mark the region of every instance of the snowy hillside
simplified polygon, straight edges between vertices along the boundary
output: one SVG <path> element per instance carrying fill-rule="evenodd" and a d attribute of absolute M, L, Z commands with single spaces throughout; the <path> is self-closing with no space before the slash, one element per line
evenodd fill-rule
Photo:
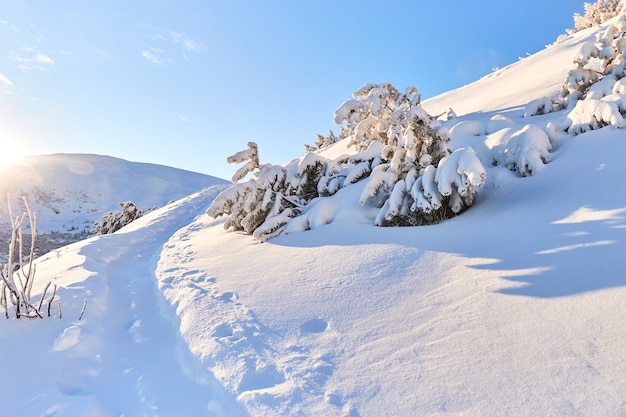
<path fill-rule="evenodd" d="M 446 112 L 450 106 L 458 115 L 479 112 L 497 111 L 501 112 L 524 105 L 531 101 L 546 96 L 551 97 L 558 96 L 561 86 L 572 66 L 573 58 L 577 49 L 584 42 L 594 39 L 596 32 L 588 30 L 573 36 L 569 36 L 557 44 L 548 45 L 544 50 L 530 56 L 522 58 L 517 62 L 497 70 L 475 82 L 458 89 L 447 92 L 425 101 L 424 106 L 429 113 L 434 115 Z"/>
<path fill-rule="evenodd" d="M 342 416 L 593 416 L 626 416 L 626 309 L 626 186 L 626 137 L 615 112 L 595 113 L 586 130 L 576 136 L 567 130 L 579 104 L 530 117 L 538 107 L 557 99 L 585 44 L 598 41 L 611 25 L 584 31 L 463 88 L 426 101 L 423 107 L 433 115 L 452 109 L 459 115 L 441 123 L 450 132 L 452 148 L 472 147 L 486 169 L 486 179 L 473 206 L 461 214 L 435 225 L 415 227 L 375 227 L 378 207 L 358 202 L 368 183 L 364 180 L 339 189 L 333 196 L 311 200 L 306 209 L 307 227 L 288 226 L 283 233 L 263 243 L 246 233 L 223 230 L 225 221 L 205 214 L 224 187 L 219 185 L 194 193 L 141 218 L 119 232 L 82 241 L 39 258 L 34 294 L 41 294 L 48 280 L 59 286 L 50 318 L 31 320 L 0 320 L 0 343 L 4 357 L 1 416 Z M 621 95 L 610 91 L 600 99 L 576 97 L 599 108 L 621 109 Z M 323 152 L 327 159 L 349 151 L 344 140 Z M 547 143 L 550 153 L 539 155 Z"/>
<path fill-rule="evenodd" d="M 72 242 L 84 238 L 99 218 L 106 212 L 120 210 L 118 203 L 132 200 L 140 209 L 158 207 L 212 185 L 226 183 L 222 180 L 206 175 L 158 165 L 132 162 L 107 156 L 78 154 L 55 154 L 49 155 L 26 157 L 9 165 L 0 166 L 0 234 L 7 237 L 10 224 L 7 208 L 7 194 L 11 195 L 15 214 L 21 213 L 20 197 L 25 195 L 31 208 L 38 216 L 38 230 L 41 235 L 40 242 L 46 241 L 54 247 L 67 241 Z"/>

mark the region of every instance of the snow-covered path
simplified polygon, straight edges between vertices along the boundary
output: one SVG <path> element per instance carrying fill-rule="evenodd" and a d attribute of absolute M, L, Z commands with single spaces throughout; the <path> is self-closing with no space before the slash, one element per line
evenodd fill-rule
<path fill-rule="evenodd" d="M 5 358 L 11 358 L 16 369 L 3 365 L 6 375 L 14 375 L 17 386 L 34 386 L 33 390 L 2 390 L 22 397 L 8 403 L 4 401 L 0 415 L 166 416 L 221 416 L 245 415 L 206 370 L 201 368 L 180 336 L 176 314 L 155 286 L 154 269 L 164 242 L 183 224 L 187 224 L 203 211 L 218 190 L 209 189 L 172 204 L 158 213 L 139 220 L 121 233 L 94 238 L 48 255 L 41 263 L 42 274 L 48 274 L 46 266 L 57 268 L 68 264 L 63 259 L 83 261 L 69 268 L 87 279 L 71 276 L 64 277 L 77 282 L 69 285 L 61 276 L 57 283 L 68 286 L 60 294 L 64 318 L 52 318 L 41 322 L 51 341 L 44 357 L 30 357 L 28 350 L 19 349 L 17 344 L 3 343 Z M 44 373 L 33 382 L 33 376 L 19 372 L 19 364 L 37 362 Z M 85 295 L 88 303 L 83 320 L 76 320 Z M 18 331 L 21 321 L 4 322 Z M 54 386 L 58 389 L 53 395 L 45 387 Z M 10 332 L 1 334 L 0 339 L 11 336 Z M 52 364 L 56 370 L 48 372 Z"/>

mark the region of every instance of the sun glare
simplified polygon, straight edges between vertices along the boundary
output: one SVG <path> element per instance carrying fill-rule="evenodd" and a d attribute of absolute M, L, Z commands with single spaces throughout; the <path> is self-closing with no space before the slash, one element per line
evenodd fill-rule
<path fill-rule="evenodd" d="M 4 166 L 17 161 L 23 156 L 23 153 L 19 146 L 12 142 L 8 140 L 4 139 L 0 139 L 0 167 Z"/>

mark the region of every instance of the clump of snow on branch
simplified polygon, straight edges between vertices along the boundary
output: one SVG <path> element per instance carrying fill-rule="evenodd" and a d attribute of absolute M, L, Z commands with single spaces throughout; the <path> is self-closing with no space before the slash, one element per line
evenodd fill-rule
<path fill-rule="evenodd" d="M 573 110 L 568 116 L 571 123 L 570 130 L 573 134 L 579 134 L 589 130 L 599 129 L 599 128 L 610 125 L 619 128 L 624 128 L 624 119 L 617 104 L 611 101 L 591 99 L 588 99 L 583 101 L 579 101 Z"/>
<path fill-rule="evenodd" d="M 551 143 L 547 134 L 542 129 L 530 124 L 525 126 L 520 130 L 512 134 L 503 152 L 503 163 L 510 169 L 517 172 L 522 177 L 534 174 L 539 171 L 548 160 L 551 147 Z"/>
<path fill-rule="evenodd" d="M 476 154 L 483 164 L 490 165 L 502 165 L 515 172 L 522 177 L 537 173 L 549 159 L 549 154 L 552 148 L 549 136 L 542 129 L 530 124 L 522 125 L 501 114 L 496 114 L 487 121 L 465 120 L 450 128 L 452 149 L 458 149 L 463 147 L 472 146 Z M 552 100 L 542 100 L 546 104 Z"/>

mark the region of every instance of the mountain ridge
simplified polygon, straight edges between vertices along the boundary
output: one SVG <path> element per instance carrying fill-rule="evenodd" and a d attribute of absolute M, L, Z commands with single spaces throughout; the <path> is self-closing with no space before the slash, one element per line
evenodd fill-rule
<path fill-rule="evenodd" d="M 73 242 L 88 236 L 95 221 L 109 211 L 119 211 L 118 203 L 131 200 L 140 209 L 160 207 L 173 200 L 185 197 L 203 188 L 228 182 L 216 177 L 157 164 L 133 162 L 107 155 L 60 153 L 47 155 L 28 156 L 0 167 L 0 235 L 6 238 L 10 229 L 7 201 L 7 196 L 11 195 L 11 203 L 15 215 L 21 215 L 24 209 L 21 199 L 25 197 L 32 212 L 37 214 L 38 222 L 37 227 L 41 242 L 47 240 L 46 249 Z"/>

